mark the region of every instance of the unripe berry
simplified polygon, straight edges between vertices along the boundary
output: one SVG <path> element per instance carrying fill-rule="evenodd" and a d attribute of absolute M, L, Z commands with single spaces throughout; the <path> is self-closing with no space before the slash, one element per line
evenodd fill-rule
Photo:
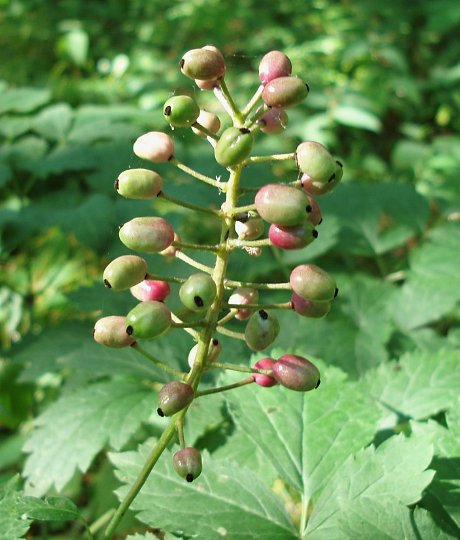
<path fill-rule="evenodd" d="M 301 248 L 305 247 L 316 239 L 318 235 L 312 224 L 307 221 L 301 224 L 289 227 L 273 224 L 269 227 L 269 238 L 272 244 L 282 249 L 289 250 L 301 249 Z"/>
<path fill-rule="evenodd" d="M 103 281 L 106 287 L 111 288 L 117 291 L 126 290 L 142 281 L 144 279 L 147 272 L 147 263 L 143 258 L 133 255 L 123 255 L 111 261 L 105 269 L 103 275 Z"/>
<path fill-rule="evenodd" d="M 253 143 L 253 137 L 249 129 L 245 128 L 230 127 L 223 132 L 215 148 L 215 158 L 218 163 L 225 167 L 230 167 L 238 164 L 248 157 L 252 149 Z"/>
<path fill-rule="evenodd" d="M 282 109 L 273 107 L 266 112 L 258 121 L 261 125 L 261 131 L 268 134 L 277 134 L 283 131 L 287 127 L 288 121 L 288 116 L 286 112 Z"/>
<path fill-rule="evenodd" d="M 204 362 L 205 365 L 209 365 L 216 361 L 222 349 L 222 346 L 219 340 L 215 338 L 213 338 L 210 343 L 208 348 L 208 352 Z M 190 351 L 188 355 L 188 363 L 191 369 L 193 367 L 196 357 L 198 349 L 199 344 L 196 344 Z"/>
<path fill-rule="evenodd" d="M 195 273 L 190 276 L 181 286 L 179 290 L 179 295 L 184 306 L 193 311 L 203 311 L 209 308 L 212 304 L 217 293 L 216 284 L 210 275 L 203 273 Z"/>
<path fill-rule="evenodd" d="M 228 301 L 229 304 L 235 304 L 244 306 L 246 304 L 255 304 L 258 302 L 259 294 L 257 289 L 251 288 L 242 287 L 235 289 Z M 253 311 L 254 310 L 241 308 L 234 317 L 240 320 L 244 320 L 250 317 L 250 316 Z"/>
<path fill-rule="evenodd" d="M 243 222 L 241 221 L 235 221 L 235 230 L 240 240 L 254 240 L 258 238 L 263 234 L 264 230 L 264 224 L 262 219 L 258 217 L 255 217 Z"/>
<path fill-rule="evenodd" d="M 273 377 L 284 387 L 297 391 L 308 391 L 319 387 L 320 381 L 320 375 L 319 371 L 314 364 L 307 359 L 296 355 L 287 354 L 280 357 L 274 364 L 272 368 L 273 372 Z"/>
<path fill-rule="evenodd" d="M 302 172 L 307 174 L 316 182 L 324 184 L 331 182 L 335 179 L 337 164 L 333 157 L 325 147 L 319 143 L 310 141 L 300 143 L 296 150 L 296 161 L 299 168 Z"/>
<path fill-rule="evenodd" d="M 335 188 L 342 178 L 343 174 L 343 166 L 340 161 L 336 161 L 335 176 L 326 183 L 322 183 L 317 181 L 309 175 L 305 173 L 302 176 L 300 181 L 304 191 L 312 195 L 322 195 L 326 194 L 330 192 Z"/>
<path fill-rule="evenodd" d="M 263 350 L 273 343 L 279 332 L 280 328 L 278 320 L 275 315 L 264 310 L 259 310 L 250 317 L 245 329 L 245 339 L 246 343 L 252 350 L 257 351 Z"/>
<path fill-rule="evenodd" d="M 134 338 L 151 339 L 159 336 L 171 327 L 171 313 L 167 307 L 161 302 L 155 301 L 146 301 L 138 304 L 129 312 L 126 318 L 126 333 Z"/>
<path fill-rule="evenodd" d="M 170 287 L 168 283 L 164 281 L 156 280 L 144 280 L 139 283 L 130 289 L 131 294 L 137 299 L 141 301 L 153 301 L 151 300 L 162 302 L 165 300 L 170 293 Z"/>
<path fill-rule="evenodd" d="M 163 181 L 161 176 L 155 172 L 147 169 L 140 168 L 136 169 L 131 169 L 121 172 L 114 185 L 119 194 L 127 198 L 136 199 L 149 199 L 157 196 L 161 190 L 163 185 Z"/>
<path fill-rule="evenodd" d="M 192 79 L 197 79 L 203 81 L 215 80 L 221 78 L 225 73 L 225 63 L 221 53 L 211 46 L 207 46 L 199 49 L 193 49 L 186 52 L 180 62 L 180 68 L 183 74 Z"/>
<path fill-rule="evenodd" d="M 172 415 L 188 406 L 193 401 L 194 395 L 194 391 L 191 385 L 178 381 L 173 381 L 163 386 L 158 395 L 158 405 L 157 412 L 159 416 L 163 417 Z"/>
<path fill-rule="evenodd" d="M 259 189 L 255 197 L 255 206 L 260 216 L 266 221 L 273 224 L 273 223 L 284 226 L 292 226 L 301 224 L 305 221 L 307 214 L 308 199 L 302 191 L 294 187 L 281 184 L 268 184 Z"/>
<path fill-rule="evenodd" d="M 135 342 L 134 338 L 128 335 L 125 330 L 126 327 L 125 322 L 125 317 L 121 316 L 110 316 L 99 319 L 95 324 L 93 334 L 94 340 L 98 343 L 111 348 L 120 348 L 130 346 Z"/>
<path fill-rule="evenodd" d="M 197 123 L 209 130 L 211 132 L 215 134 L 219 131 L 220 127 L 220 120 L 216 114 L 203 110 L 201 110 L 199 115 L 197 119 Z M 206 137 L 206 134 L 202 132 L 199 128 L 192 127 L 192 131 L 199 136 Z"/>
<path fill-rule="evenodd" d="M 174 144 L 172 138 L 164 132 L 148 132 L 137 139 L 133 146 L 133 150 L 136 156 L 142 159 L 145 159 L 157 163 L 170 161 L 174 154 Z"/>
<path fill-rule="evenodd" d="M 276 51 L 271 51 L 264 55 L 259 65 L 259 78 L 262 84 L 266 84 L 272 80 L 281 77 L 291 76 L 292 66 L 290 59 L 283 53 L 275 50 Z"/>
<path fill-rule="evenodd" d="M 320 302 L 309 300 L 304 299 L 299 296 L 294 292 L 291 298 L 291 304 L 294 311 L 299 315 L 311 318 L 321 318 L 326 316 L 330 310 L 331 306 L 331 302 Z"/>
<path fill-rule="evenodd" d="M 268 107 L 286 108 L 294 106 L 302 102 L 307 97 L 309 90 L 308 86 L 301 79 L 294 77 L 280 77 L 270 81 L 265 87 L 262 94 L 262 99 Z"/>
<path fill-rule="evenodd" d="M 159 254 L 168 257 L 174 257 L 179 248 L 171 244 L 170 246 L 169 246 L 165 249 L 159 252 Z M 181 240 L 180 236 L 178 234 L 174 232 L 173 241 L 174 242 L 180 242 Z"/>
<path fill-rule="evenodd" d="M 277 384 L 277 382 L 272 376 L 263 374 L 254 373 L 253 378 L 255 383 L 263 387 L 271 387 Z M 255 363 L 254 367 L 258 369 L 271 370 L 276 361 L 271 358 L 263 358 Z"/>
<path fill-rule="evenodd" d="M 173 457 L 173 466 L 178 475 L 187 480 L 187 482 L 191 482 L 201 474 L 202 470 L 202 461 L 200 452 L 196 449 L 192 447 L 186 447 L 175 453 Z"/>
<path fill-rule="evenodd" d="M 197 119 L 200 113 L 200 109 L 194 100 L 190 97 L 185 95 L 173 96 L 166 101 L 163 108 L 163 113 L 165 118 L 172 127 L 190 127 Z"/>
<path fill-rule="evenodd" d="M 332 300 L 337 294 L 336 281 L 328 273 L 317 266 L 312 264 L 306 264 L 295 267 L 290 276 L 290 284 L 293 291 L 303 299 L 322 302 L 327 302 Z"/>
<path fill-rule="evenodd" d="M 307 196 L 309 203 L 307 207 L 308 221 L 315 226 L 322 224 L 322 215 L 320 207 L 318 203 L 311 197 Z"/>
<path fill-rule="evenodd" d="M 133 250 L 148 253 L 154 253 L 159 252 L 167 248 L 174 241 L 174 232 L 172 228 L 165 219 L 158 217 L 137 217 L 126 223 L 120 228 L 119 233 L 120 239 L 124 245 Z"/>

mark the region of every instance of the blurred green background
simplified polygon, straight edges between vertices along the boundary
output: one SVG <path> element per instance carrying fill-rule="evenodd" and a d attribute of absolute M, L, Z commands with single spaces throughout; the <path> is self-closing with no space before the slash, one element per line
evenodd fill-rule
<path fill-rule="evenodd" d="M 120 200 L 112 185 L 121 170 L 144 165 L 131 151 L 134 138 L 149 130 L 169 130 L 161 113 L 163 103 L 174 91 L 194 94 L 205 109 L 220 111 L 211 94 L 199 91 L 177 69 L 184 51 L 212 43 L 226 56 L 229 86 L 237 102 L 243 106 L 258 86 L 257 65 L 267 51 L 279 48 L 292 59 L 294 73 L 307 81 L 311 91 L 305 103 L 290 111 L 286 135 L 261 137 L 255 153 L 290 152 L 303 140 L 322 141 L 345 166 L 344 180 L 335 193 L 320 200 L 325 217 L 319 242 L 300 252 L 282 253 L 268 250 L 259 260 L 238 253 L 230 272 L 243 268 L 247 280 L 285 279 L 293 265 L 312 260 L 331 271 L 339 279 L 342 299 L 326 321 L 294 321 L 285 314 L 290 331 L 280 335 L 279 346 L 294 342 L 355 375 L 413 348 L 435 349 L 446 336 L 455 347 L 460 343 L 458 301 L 460 179 L 460 5 L 457 0 L 412 1 L 238 0 L 229 3 L 216 0 L 106 0 L 102 1 L 0 0 L 0 339 L 3 350 L 0 367 L 0 427 L 3 442 L 14 448 L 0 464 L 6 466 L 17 461 L 22 440 L 7 438 L 50 399 L 64 379 L 70 386 L 110 373 L 109 356 L 91 342 L 91 329 L 96 316 L 127 312 L 134 300 L 127 293 L 112 294 L 104 289 L 99 276 L 110 258 L 128 251 L 118 241 L 117 226 L 131 217 L 153 212 L 165 215 L 187 241 L 214 241 L 215 224 L 165 204 Z M 215 165 L 210 146 L 179 130 L 173 133 L 180 160 L 213 176 L 226 172 Z M 188 200 L 219 206 L 215 192 L 162 165 L 155 168 L 165 176 L 165 192 Z M 248 168 L 245 181 L 254 184 L 297 177 L 291 166 Z M 151 257 L 152 272 L 188 275 L 184 264 Z M 191 342 L 174 343 L 175 363 L 183 362 Z"/>

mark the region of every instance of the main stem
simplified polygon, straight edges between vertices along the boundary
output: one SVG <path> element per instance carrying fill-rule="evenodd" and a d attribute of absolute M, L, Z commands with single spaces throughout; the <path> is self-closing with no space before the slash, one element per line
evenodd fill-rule
<path fill-rule="evenodd" d="M 225 216 L 222 220 L 219 248 L 216 254 L 216 263 L 211 275 L 216 284 L 217 292 L 215 300 L 206 315 L 204 328 L 198 334 L 198 349 L 193 367 L 186 380 L 196 391 L 203 372 L 209 345 L 215 330 L 224 295 L 224 285 L 228 262 L 229 254 L 231 250 L 230 241 L 234 235 L 233 220 L 230 214 Z M 147 459 L 138 476 L 114 514 L 104 534 L 104 539 L 111 539 L 124 515 L 145 483 L 158 460 L 172 439 L 177 429 L 178 424 L 182 423 L 187 409 L 184 409 L 174 415 Z M 226 202 L 225 207 L 231 209 L 237 206 L 240 179 L 242 167 L 238 166 L 231 170 L 226 191 Z"/>

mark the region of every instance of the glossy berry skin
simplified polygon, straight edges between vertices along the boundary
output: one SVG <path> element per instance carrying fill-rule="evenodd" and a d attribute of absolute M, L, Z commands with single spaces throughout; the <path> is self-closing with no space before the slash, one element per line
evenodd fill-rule
<path fill-rule="evenodd" d="M 248 157 L 252 149 L 253 143 L 253 137 L 249 129 L 244 128 L 230 127 L 223 132 L 215 148 L 215 158 L 218 163 L 225 167 L 231 167 L 240 163 Z"/>
<path fill-rule="evenodd" d="M 142 159 L 145 159 L 155 163 L 167 162 L 174 156 L 174 144 L 172 138 L 164 132 L 153 132 L 153 131 L 142 135 L 134 142 L 133 149 L 135 155 Z"/>
<path fill-rule="evenodd" d="M 261 126 L 261 131 L 268 134 L 276 134 L 280 133 L 285 130 L 288 124 L 288 116 L 286 112 L 282 109 L 273 107 L 266 112 L 259 120 L 258 122 Z"/>
<path fill-rule="evenodd" d="M 287 354 L 280 357 L 274 364 L 272 368 L 273 372 L 273 377 L 283 386 L 292 390 L 303 392 L 312 390 L 319 387 L 320 381 L 320 375 L 319 371 L 314 364 L 307 359 L 300 356 Z"/>
<path fill-rule="evenodd" d="M 222 77 L 225 73 L 225 63 L 222 55 L 218 50 L 211 46 L 189 50 L 183 56 L 180 62 L 180 68 L 183 74 L 192 79 L 197 79 L 201 81 L 213 81 Z"/>
<path fill-rule="evenodd" d="M 166 416 L 167 417 L 172 415 L 188 406 L 194 400 L 194 391 L 191 385 L 178 381 L 173 381 L 163 386 L 158 395 L 158 406 L 157 411 L 158 415 L 162 417 Z"/>
<path fill-rule="evenodd" d="M 326 184 L 333 181 L 335 178 L 337 163 L 329 152 L 324 146 L 316 142 L 308 141 L 300 144 L 296 150 L 296 161 L 299 168 L 302 172 L 307 174 L 316 182 Z"/>
<path fill-rule="evenodd" d="M 340 162 L 336 160 L 336 166 L 335 175 L 331 180 L 326 183 L 322 183 L 317 181 L 305 173 L 302 176 L 300 181 L 304 191 L 312 195 L 324 195 L 331 192 L 337 185 L 343 177 L 343 166 Z"/>
<path fill-rule="evenodd" d="M 243 240 L 254 240 L 259 238 L 263 234 L 264 230 L 264 223 L 262 219 L 257 217 L 255 217 L 243 222 L 239 221 L 235 221 L 235 231 L 238 235 L 238 239 Z"/>
<path fill-rule="evenodd" d="M 236 288 L 230 297 L 229 296 L 228 303 L 231 304 L 235 304 L 244 306 L 246 304 L 255 304 L 258 302 L 259 294 L 257 289 L 244 287 Z M 253 310 L 241 308 L 240 308 L 235 316 L 236 319 L 240 320 L 244 320 L 250 317 Z"/>
<path fill-rule="evenodd" d="M 322 213 L 319 204 L 311 197 L 307 195 L 308 204 L 306 209 L 307 211 L 307 219 L 312 225 L 317 226 L 322 223 Z"/>
<path fill-rule="evenodd" d="M 276 50 L 266 53 L 260 62 L 259 67 L 259 78 L 262 84 L 266 84 L 272 80 L 281 77 L 291 76 L 292 66 L 290 59 L 282 52 Z"/>
<path fill-rule="evenodd" d="M 291 273 L 290 278 L 290 284 L 293 291 L 303 299 L 321 302 L 327 302 L 332 300 L 336 295 L 336 283 L 333 277 L 317 266 L 312 264 L 296 266 Z"/>
<path fill-rule="evenodd" d="M 295 293 L 293 293 L 291 299 L 292 309 L 299 315 L 311 318 L 322 318 L 326 316 L 329 312 L 331 307 L 331 302 L 320 302 L 308 300 L 302 298 Z"/>
<path fill-rule="evenodd" d="M 165 219 L 158 217 L 139 217 L 133 219 L 122 226 L 119 231 L 119 237 L 124 245 L 133 250 L 145 253 L 155 253 L 166 249 L 174 241 L 174 232 L 172 228 Z"/>
<path fill-rule="evenodd" d="M 131 169 L 124 171 L 120 174 L 115 182 L 114 186 L 118 193 L 126 198 L 135 199 L 149 199 L 157 196 L 161 190 L 163 185 L 163 181 L 161 176 L 155 172 L 147 169 L 139 168 L 137 169 Z"/>
<path fill-rule="evenodd" d="M 110 316 L 99 319 L 95 324 L 93 334 L 94 340 L 98 343 L 111 348 L 121 348 L 129 346 L 135 342 L 134 338 L 128 335 L 125 330 L 126 326 L 125 321 L 127 320 L 122 316 Z"/>
<path fill-rule="evenodd" d="M 277 384 L 277 381 L 273 377 L 269 375 L 261 374 L 254 373 L 253 376 L 254 382 L 260 386 L 265 387 L 271 387 Z M 258 369 L 271 370 L 275 364 L 275 360 L 271 358 L 263 358 L 255 363 L 254 367 Z"/>
<path fill-rule="evenodd" d="M 168 257 L 174 257 L 179 248 L 171 244 L 165 249 L 159 252 L 159 254 Z M 173 242 L 181 242 L 181 238 L 178 234 L 174 232 L 173 238 Z"/>
<path fill-rule="evenodd" d="M 273 343 L 279 333 L 280 327 L 278 320 L 275 315 L 264 310 L 260 310 L 252 314 L 252 315 L 249 319 L 245 329 L 245 341 L 249 348 L 255 351 L 259 351 L 263 350 Z"/>
<path fill-rule="evenodd" d="M 167 282 L 158 280 L 147 280 L 142 281 L 130 289 L 131 294 L 137 299 L 141 301 L 153 301 L 151 300 L 162 302 L 169 296 L 171 290 L 169 285 Z"/>
<path fill-rule="evenodd" d="M 126 290 L 142 281 L 144 279 L 147 272 L 147 262 L 141 257 L 133 255 L 123 255 L 111 261 L 104 271 L 103 276 L 104 285 L 117 291 Z"/>
<path fill-rule="evenodd" d="M 138 304 L 126 315 L 126 333 L 134 338 L 151 339 L 159 336 L 168 330 L 171 325 L 171 314 L 168 308 L 162 302 L 154 301 L 146 301 Z"/>
<path fill-rule="evenodd" d="M 281 184 L 268 184 L 259 189 L 255 197 L 255 204 L 257 211 L 262 218 L 269 223 L 284 226 L 292 226 L 302 224 L 305 220 L 307 216 L 307 212 L 308 200 L 302 191 L 294 187 Z"/>
<path fill-rule="evenodd" d="M 269 238 L 273 245 L 285 250 L 292 250 L 304 248 L 317 238 L 318 234 L 312 224 L 307 221 L 301 224 L 289 227 L 272 224 L 269 229 Z"/>
<path fill-rule="evenodd" d="M 184 306 L 193 311 L 203 311 L 209 308 L 212 304 L 216 296 L 217 292 L 216 284 L 209 274 L 202 273 L 195 273 L 190 276 L 181 286 L 179 290 L 179 295 Z"/>
<path fill-rule="evenodd" d="M 216 114 L 203 110 L 201 110 L 196 122 L 207 129 L 212 133 L 216 134 L 219 130 L 221 125 L 220 120 Z M 206 134 L 202 132 L 199 128 L 192 127 L 192 131 L 199 136 L 206 137 Z"/>
<path fill-rule="evenodd" d="M 285 108 L 292 107 L 302 102 L 307 96 L 309 92 L 308 86 L 300 79 L 296 77 L 280 77 L 270 81 L 265 87 L 262 94 L 262 99 L 268 107 Z"/>
<path fill-rule="evenodd" d="M 200 114 L 200 110 L 197 104 L 191 97 L 184 95 L 180 96 L 173 96 L 166 101 L 163 108 L 163 113 L 165 118 L 172 127 L 189 127 L 194 124 Z"/>
<path fill-rule="evenodd" d="M 202 470 L 202 462 L 201 453 L 196 449 L 192 447 L 185 447 L 174 454 L 173 459 L 173 466 L 178 475 L 187 480 L 187 482 L 191 482 L 201 474 Z"/>

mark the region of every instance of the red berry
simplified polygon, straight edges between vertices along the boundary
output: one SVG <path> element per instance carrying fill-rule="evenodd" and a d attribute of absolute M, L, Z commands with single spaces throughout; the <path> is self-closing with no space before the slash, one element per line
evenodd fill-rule
<path fill-rule="evenodd" d="M 319 387 L 320 382 L 320 375 L 319 371 L 314 364 L 307 359 L 300 356 L 287 354 L 280 357 L 273 366 L 273 377 L 284 387 L 297 391 L 308 391 Z"/>
<path fill-rule="evenodd" d="M 277 381 L 271 376 L 263 374 L 258 373 L 254 373 L 253 378 L 255 383 L 263 387 L 271 387 L 277 384 Z M 276 361 L 268 357 L 260 360 L 255 363 L 254 367 L 258 369 L 271 370 Z"/>
<path fill-rule="evenodd" d="M 136 285 L 130 289 L 131 294 L 136 298 L 141 301 L 154 301 L 163 302 L 167 297 L 170 293 L 170 287 L 168 283 L 164 281 L 156 280 L 144 280 Z"/>
<path fill-rule="evenodd" d="M 282 52 L 275 50 L 264 55 L 259 65 L 259 78 L 264 85 L 274 79 L 291 75 L 292 69 L 292 65 L 290 59 Z"/>

